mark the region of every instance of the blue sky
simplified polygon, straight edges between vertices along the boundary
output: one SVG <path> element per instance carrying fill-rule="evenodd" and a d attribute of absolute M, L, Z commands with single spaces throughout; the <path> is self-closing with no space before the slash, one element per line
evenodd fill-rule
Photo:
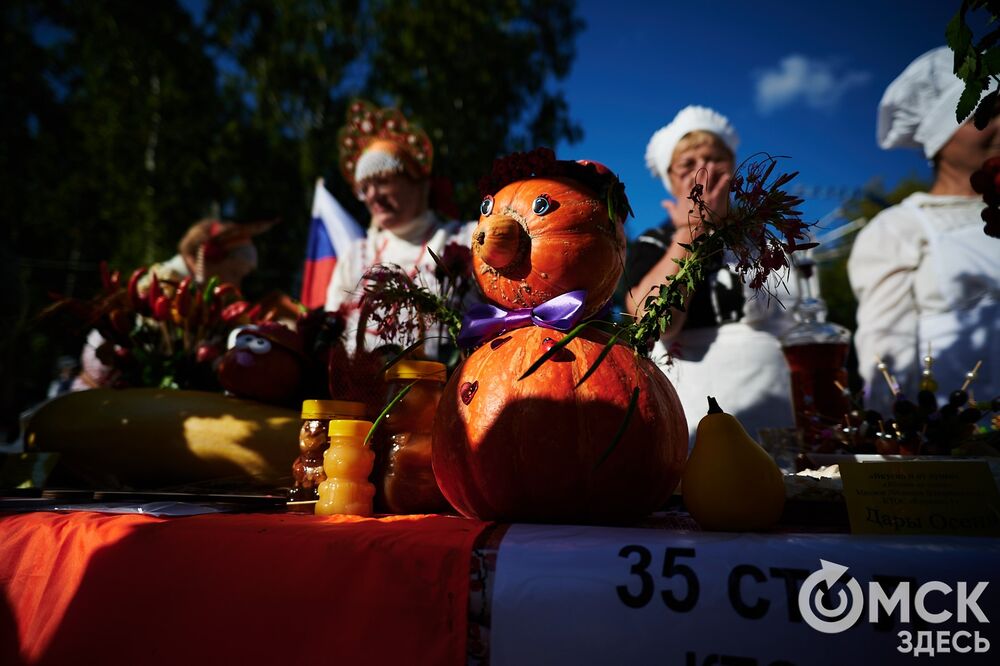
<path fill-rule="evenodd" d="M 928 164 L 919 151 L 881 151 L 875 140 L 876 108 L 887 84 L 918 55 L 945 42 L 944 29 L 960 4 L 958 0 L 853 0 L 801 2 L 666 1 L 659 2 L 580 0 L 577 11 L 588 25 L 576 41 L 577 53 L 569 78 L 557 84 L 565 91 L 571 115 L 586 132 L 581 143 L 556 147 L 561 158 L 598 160 L 610 166 L 624 180 L 636 217 L 626 225 L 631 237 L 665 218 L 661 203 L 667 194 L 645 167 L 644 154 L 649 137 L 687 104 L 707 105 L 727 115 L 741 135 L 740 158 L 758 151 L 787 156 L 781 167 L 802 172 L 795 183 L 816 187 L 858 188 L 878 177 L 890 188 L 910 174 L 930 179 Z M 802 207 L 807 219 L 818 221 L 837 207 L 839 199 L 813 197 Z"/>

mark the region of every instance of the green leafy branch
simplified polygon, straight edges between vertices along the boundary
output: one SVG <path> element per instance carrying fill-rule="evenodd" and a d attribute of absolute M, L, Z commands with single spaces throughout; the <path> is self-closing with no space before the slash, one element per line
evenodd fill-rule
<path fill-rule="evenodd" d="M 969 11 L 986 10 L 990 15 L 990 24 L 995 24 L 1000 13 L 1000 0 L 963 0 L 961 6 L 946 28 L 946 39 L 948 45 L 954 53 L 954 73 L 966 84 L 956 107 L 956 120 L 961 124 L 972 114 L 976 128 L 983 130 L 994 114 L 998 98 L 998 89 L 983 96 L 983 92 L 989 89 L 991 82 L 1000 82 L 1000 27 L 990 30 L 977 41 L 967 19 Z"/>
<path fill-rule="evenodd" d="M 688 257 L 674 260 L 680 267 L 675 274 L 665 277 L 665 282 L 656 288 L 656 293 L 647 297 L 644 304 L 645 308 L 643 315 L 627 327 L 626 337 L 630 344 L 638 349 L 644 349 L 669 330 L 675 311 L 684 311 L 687 297 L 704 278 L 704 267 L 709 257 L 722 252 L 721 235 L 703 234 L 692 241 L 690 245 L 680 245 L 690 253 Z"/>
<path fill-rule="evenodd" d="M 704 280 L 706 267 L 711 258 L 729 252 L 735 257 L 735 272 L 756 291 L 764 290 L 767 277 L 772 273 L 789 269 L 788 256 L 795 252 L 815 247 L 818 243 L 807 241 L 811 223 L 804 222 L 798 209 L 803 200 L 782 189 L 797 176 L 797 172 L 781 174 L 773 177 L 778 158 L 765 154 L 757 154 L 742 163 L 731 181 L 729 205 L 725 211 L 711 211 L 704 199 L 704 184 L 696 183 L 689 196 L 693 206 L 691 213 L 700 220 L 701 232 L 690 243 L 680 245 L 689 252 L 687 257 L 673 260 L 678 264 L 678 272 L 665 277 L 665 282 L 644 299 L 644 315 L 627 326 L 621 336 L 639 351 L 644 351 L 669 330 L 675 311 L 684 311 L 688 295 Z"/>

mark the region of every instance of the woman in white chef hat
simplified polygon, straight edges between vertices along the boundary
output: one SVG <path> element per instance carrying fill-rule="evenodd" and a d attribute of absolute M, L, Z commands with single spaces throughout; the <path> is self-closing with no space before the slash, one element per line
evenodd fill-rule
<path fill-rule="evenodd" d="M 791 427 L 793 420 L 788 369 L 777 338 L 791 322 L 791 318 L 776 301 L 764 295 L 756 297 L 731 268 L 732 257 L 723 257 L 706 269 L 706 279 L 688 297 L 685 311 L 675 311 L 671 329 L 657 344 L 652 356 L 675 385 L 686 415 L 692 440 L 698 423 L 707 411 L 707 395 L 715 396 L 724 410 L 737 416 L 754 438 L 762 427 Z M 705 185 L 705 200 L 709 209 L 723 211 L 728 204 L 730 179 L 735 168 L 735 153 L 740 138 L 726 117 L 705 106 L 689 106 L 681 110 L 670 123 L 654 133 L 647 147 L 646 163 L 675 200 L 663 202 L 670 218 L 663 226 L 643 233 L 630 249 L 626 273 L 628 314 L 641 315 L 645 298 L 679 268 L 675 260 L 688 256 L 686 247 L 702 230 L 701 222 L 687 197 L 696 181 Z M 795 300 L 774 277 L 766 286 L 788 304 Z"/>
<path fill-rule="evenodd" d="M 855 341 L 861 376 L 866 382 L 868 405 L 886 414 L 891 413 L 892 393 L 877 367 L 880 358 L 898 382 L 901 392 L 912 401 L 918 392 L 924 358 L 930 352 L 940 400 L 959 387 L 978 361 L 984 362 L 972 387 L 977 400 L 989 400 L 1000 394 L 1000 241 L 985 235 L 980 215 L 986 204 L 970 185 L 970 176 L 987 158 L 1000 154 L 1000 120 L 995 116 L 983 132 L 976 129 L 971 121 L 958 124 L 955 111 L 964 84 L 953 72 L 954 53 L 942 46 L 917 57 L 886 89 L 878 110 L 877 138 L 881 148 L 919 148 L 932 163 L 934 180 L 929 192 L 915 194 L 875 216 L 856 238 L 848 266 L 850 282 L 859 302 Z"/>

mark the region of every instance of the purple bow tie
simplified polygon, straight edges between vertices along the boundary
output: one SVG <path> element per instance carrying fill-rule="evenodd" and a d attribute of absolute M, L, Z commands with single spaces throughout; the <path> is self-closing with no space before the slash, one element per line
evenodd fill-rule
<path fill-rule="evenodd" d="M 510 311 L 488 304 L 478 304 L 471 307 L 463 320 L 461 332 L 458 338 L 459 345 L 464 348 L 474 347 L 507 331 L 531 325 L 562 331 L 568 331 L 582 319 L 582 309 L 587 294 L 586 290 L 576 290 L 555 297 L 533 308 L 523 308 Z"/>

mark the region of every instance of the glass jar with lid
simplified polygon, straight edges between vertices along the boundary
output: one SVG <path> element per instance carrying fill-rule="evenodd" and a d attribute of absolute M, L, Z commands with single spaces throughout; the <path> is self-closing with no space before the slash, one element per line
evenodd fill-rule
<path fill-rule="evenodd" d="M 317 486 L 326 479 L 323 464 L 323 456 L 329 445 L 329 421 L 336 419 L 363 419 L 366 415 L 366 407 L 363 403 L 346 401 L 309 399 L 303 401 L 301 413 L 302 423 L 299 435 L 299 447 L 300 453 L 292 465 L 294 484 L 289 494 L 289 499 L 293 501 L 315 501 L 318 497 Z"/>
<path fill-rule="evenodd" d="M 388 511 L 395 513 L 433 513 L 447 510 L 449 505 L 438 488 L 431 465 L 431 444 L 433 425 L 438 403 L 441 398 L 447 378 L 446 365 L 431 361 L 403 361 L 396 363 L 386 371 L 387 394 L 386 405 L 405 390 L 405 394 L 388 412 L 383 423 L 380 440 L 383 444 L 384 465 L 381 477 L 381 497 Z"/>

